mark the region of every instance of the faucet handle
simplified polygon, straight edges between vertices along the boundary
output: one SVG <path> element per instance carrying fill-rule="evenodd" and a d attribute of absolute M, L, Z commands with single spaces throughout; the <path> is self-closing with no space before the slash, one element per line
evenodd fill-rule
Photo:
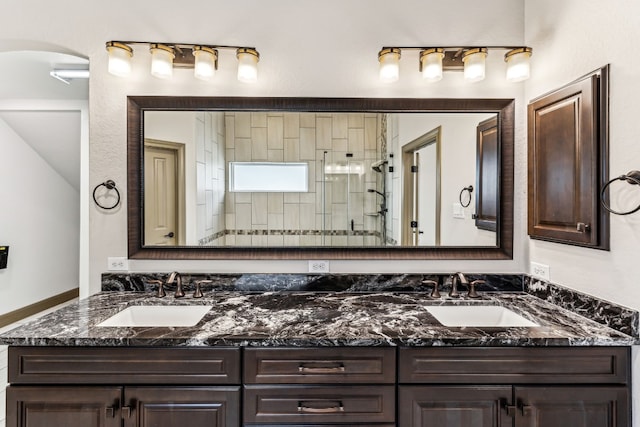
<path fill-rule="evenodd" d="M 440 298 L 441 296 L 439 292 L 439 282 L 433 280 L 427 279 L 421 281 L 422 284 L 430 284 L 434 286 L 432 291 L 430 295 L 431 298 Z"/>
<path fill-rule="evenodd" d="M 468 297 L 473 298 L 479 298 L 480 296 L 476 291 L 475 287 L 479 284 L 484 284 L 487 282 L 484 280 L 480 279 L 472 281 L 468 285 L 469 290 L 468 293 Z"/>
<path fill-rule="evenodd" d="M 158 285 L 158 290 L 156 296 L 161 298 L 166 296 L 166 293 L 164 289 L 164 282 L 160 280 L 147 280 L 146 282 L 149 284 L 153 284 Z"/>
<path fill-rule="evenodd" d="M 212 283 L 212 280 L 199 280 L 195 281 L 195 290 L 193 296 L 193 298 L 202 298 L 203 294 L 201 290 L 201 285 L 207 283 Z"/>

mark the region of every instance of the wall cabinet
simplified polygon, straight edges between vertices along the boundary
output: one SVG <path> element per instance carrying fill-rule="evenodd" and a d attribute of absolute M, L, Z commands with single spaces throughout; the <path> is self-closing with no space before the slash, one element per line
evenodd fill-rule
<path fill-rule="evenodd" d="M 531 102 L 528 107 L 528 232 L 532 238 L 601 249 L 609 249 L 609 215 L 600 205 L 600 189 L 608 180 L 608 66 L 590 75 Z"/>
<path fill-rule="evenodd" d="M 356 425 L 360 427 L 428 426 L 435 427 L 506 427 L 630 427 L 630 355 L 627 347 L 573 347 L 517 348 L 455 347 L 403 348 L 385 347 L 271 348 L 119 348 L 9 347 L 9 379 L 11 384 L 7 389 L 7 427 L 14 427 L 235 427 L 304 426 L 343 427 Z"/>

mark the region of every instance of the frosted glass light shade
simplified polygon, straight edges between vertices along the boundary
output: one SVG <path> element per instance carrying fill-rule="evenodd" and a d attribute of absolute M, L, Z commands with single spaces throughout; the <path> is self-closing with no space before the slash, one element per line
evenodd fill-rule
<path fill-rule="evenodd" d="M 193 50 L 193 54 L 195 58 L 194 71 L 194 77 L 203 80 L 209 80 L 215 75 L 217 58 L 217 50 L 203 46 L 194 46 Z"/>
<path fill-rule="evenodd" d="M 475 82 L 483 80 L 485 77 L 485 65 L 487 53 L 487 48 L 474 48 L 465 52 L 462 59 L 464 64 L 464 79 L 470 82 Z"/>
<path fill-rule="evenodd" d="M 433 49 L 428 49 L 421 51 L 420 58 L 422 73 L 422 77 L 429 82 L 436 82 L 442 79 L 443 75 L 443 66 L 444 50 L 440 48 L 435 48 Z"/>
<path fill-rule="evenodd" d="M 259 54 L 256 50 L 248 48 L 238 48 L 236 54 L 238 61 L 237 79 L 242 82 L 247 83 L 256 83 L 258 76 L 258 71 L 257 66 L 259 59 Z"/>
<path fill-rule="evenodd" d="M 396 48 L 386 48 L 379 52 L 378 58 L 380 66 L 379 73 L 379 77 L 382 82 L 389 83 L 395 82 L 399 80 L 399 63 L 401 55 L 400 49 Z"/>
<path fill-rule="evenodd" d="M 167 45 L 155 44 L 151 44 L 150 50 L 152 58 L 151 59 L 151 74 L 155 77 L 163 79 L 172 77 L 173 73 L 173 60 L 175 56 L 173 49 Z"/>
<path fill-rule="evenodd" d="M 133 55 L 133 51 L 131 47 L 125 44 L 117 42 L 107 42 L 106 47 L 108 54 L 108 72 L 111 74 L 122 77 L 131 73 L 132 68 L 131 59 Z"/>
<path fill-rule="evenodd" d="M 518 82 L 526 80 L 530 77 L 530 58 L 532 54 L 532 49 L 526 47 L 511 50 L 505 54 L 505 61 L 507 62 L 506 79 L 511 82 Z"/>

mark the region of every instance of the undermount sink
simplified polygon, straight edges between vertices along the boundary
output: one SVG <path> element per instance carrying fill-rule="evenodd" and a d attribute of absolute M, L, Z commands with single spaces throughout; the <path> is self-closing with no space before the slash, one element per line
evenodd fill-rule
<path fill-rule="evenodd" d="M 537 327 L 539 325 L 506 308 L 501 306 L 481 305 L 453 305 L 449 306 L 436 306 L 426 307 L 427 311 L 431 314 L 444 326 L 457 327 Z"/>
<path fill-rule="evenodd" d="M 187 327 L 196 325 L 213 306 L 130 306 L 107 319 L 96 326 L 105 327 Z"/>

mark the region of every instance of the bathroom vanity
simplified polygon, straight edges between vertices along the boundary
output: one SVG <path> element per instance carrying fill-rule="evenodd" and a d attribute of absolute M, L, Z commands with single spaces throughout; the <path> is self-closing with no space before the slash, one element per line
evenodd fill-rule
<path fill-rule="evenodd" d="M 278 292 L 250 293 L 220 291 L 200 299 L 157 298 L 146 292 L 103 292 L 8 333 L 1 338 L 9 347 L 9 387 L 7 391 L 7 426 L 263 426 L 463 426 L 630 426 L 630 347 L 637 339 L 525 293 L 484 293 L 480 299 L 431 299 L 423 293 Z M 98 325 L 128 307 L 142 305 L 204 305 L 213 307 L 192 327 L 114 327 Z M 522 316 L 539 326 L 445 327 L 428 311 L 432 306 L 500 306 Z"/>

